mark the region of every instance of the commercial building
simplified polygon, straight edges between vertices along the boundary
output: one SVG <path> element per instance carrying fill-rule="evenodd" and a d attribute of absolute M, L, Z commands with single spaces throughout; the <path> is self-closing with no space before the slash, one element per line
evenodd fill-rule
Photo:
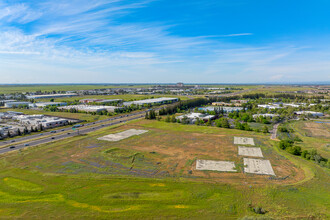
<path fill-rule="evenodd" d="M 73 93 L 70 93 L 66 94 L 54 94 L 38 95 L 33 95 L 25 96 L 29 99 L 39 99 L 54 98 L 69 97 L 77 96 L 77 94 Z"/>
<path fill-rule="evenodd" d="M 149 99 L 135 101 L 125 102 L 123 104 L 124 106 L 137 105 L 143 105 L 148 104 L 152 105 L 157 104 L 161 104 L 177 102 L 178 100 L 178 98 L 172 98 L 163 97 L 159 98 Z"/>

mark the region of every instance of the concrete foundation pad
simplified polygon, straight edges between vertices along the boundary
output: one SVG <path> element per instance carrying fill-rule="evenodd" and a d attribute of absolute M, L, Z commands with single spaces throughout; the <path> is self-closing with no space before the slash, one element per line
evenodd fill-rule
<path fill-rule="evenodd" d="M 231 172 L 237 172 L 237 169 L 236 171 L 234 162 L 228 161 L 223 161 L 205 160 L 197 160 L 196 165 L 196 170 L 209 170 L 214 171 Z"/>
<path fill-rule="evenodd" d="M 239 137 L 234 137 L 234 144 L 239 145 L 253 145 L 253 146 L 255 145 L 254 140 L 253 138 Z"/>
<path fill-rule="evenodd" d="M 113 134 L 111 134 L 98 138 L 98 140 L 113 141 L 111 142 L 118 141 L 119 141 L 135 135 L 140 135 L 149 131 L 147 130 L 130 129 L 125 131 Z"/>
<path fill-rule="evenodd" d="M 249 147 L 239 146 L 238 149 L 238 155 L 243 156 L 259 157 L 263 157 L 263 155 L 261 149 L 258 147 Z"/>
<path fill-rule="evenodd" d="M 271 164 L 269 160 L 254 159 L 248 158 L 244 158 L 244 172 L 247 173 L 259 174 L 268 175 L 274 175 L 275 177 L 275 174 L 272 168 Z"/>

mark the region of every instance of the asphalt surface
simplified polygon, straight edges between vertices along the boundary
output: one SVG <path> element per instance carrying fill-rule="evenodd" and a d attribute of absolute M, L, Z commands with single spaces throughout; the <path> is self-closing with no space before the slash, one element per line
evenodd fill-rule
<path fill-rule="evenodd" d="M 271 139 L 273 140 L 277 138 L 277 131 L 279 124 L 278 122 L 277 125 L 276 123 L 273 127 L 273 130 L 271 132 Z"/>
<path fill-rule="evenodd" d="M 68 128 L 64 128 L 56 130 L 55 129 L 56 133 L 47 132 L 42 135 L 38 134 L 15 139 L 15 142 L 9 141 L 1 142 L 0 147 L 6 145 L 11 144 L 7 147 L 0 148 L 0 154 L 2 154 L 32 146 L 36 146 L 38 145 L 52 142 L 70 137 L 77 136 L 78 134 L 78 130 L 79 128 L 79 134 L 86 134 L 98 130 L 102 128 L 111 126 L 133 120 L 145 117 L 145 111 L 143 111 L 116 117 L 89 123 L 87 123 L 73 131 L 72 127 Z M 41 137 L 47 135 L 47 137 L 43 138 Z M 17 142 L 21 142 L 23 143 L 15 144 Z"/>

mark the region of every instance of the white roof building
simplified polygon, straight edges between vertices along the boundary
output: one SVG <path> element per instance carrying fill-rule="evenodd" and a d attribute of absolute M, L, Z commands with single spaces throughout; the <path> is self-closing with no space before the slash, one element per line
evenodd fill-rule
<path fill-rule="evenodd" d="M 322 116 L 325 115 L 321 112 L 307 111 L 296 111 L 295 114 L 298 115 L 309 115 L 310 114 L 314 117 L 318 116 Z"/>
<path fill-rule="evenodd" d="M 259 116 L 266 117 L 270 117 L 271 118 L 279 116 L 278 114 L 255 114 L 254 113 L 253 118 L 261 117 Z"/>
<path fill-rule="evenodd" d="M 68 93 L 64 94 L 53 94 L 39 95 L 35 95 L 25 96 L 29 99 L 36 99 L 51 98 L 69 97 L 77 96 L 77 94 L 73 93 Z"/>
<path fill-rule="evenodd" d="M 33 103 L 29 102 L 8 102 L 6 103 L 5 104 L 6 109 L 7 108 L 11 108 L 15 106 L 18 107 L 20 105 L 29 105 Z"/>
<path fill-rule="evenodd" d="M 134 101 L 128 102 L 124 102 L 123 105 L 125 106 L 136 105 L 153 104 L 162 104 L 168 102 L 174 102 L 178 101 L 178 98 L 172 98 L 162 97 L 160 98 L 149 99 Z"/>
<path fill-rule="evenodd" d="M 64 106 L 68 104 L 64 102 L 38 102 L 40 103 L 35 103 L 35 106 L 39 107 L 54 106 Z"/>
<path fill-rule="evenodd" d="M 121 109 L 121 107 L 111 106 L 107 106 L 89 105 L 68 105 L 70 106 L 59 107 L 59 109 L 75 109 L 79 111 L 90 112 L 97 112 L 104 111 L 113 112 L 117 109 Z"/>
<path fill-rule="evenodd" d="M 262 104 L 257 106 L 260 108 L 262 108 L 275 109 L 284 108 L 279 106 L 280 105 L 274 104 Z"/>
<path fill-rule="evenodd" d="M 13 120 L 14 119 L 18 120 L 21 124 L 29 126 L 37 126 L 41 125 L 46 128 L 52 127 L 63 126 L 67 124 L 69 120 L 67 119 L 56 117 L 52 117 L 41 115 L 16 115 L 18 116 L 13 116 Z"/>

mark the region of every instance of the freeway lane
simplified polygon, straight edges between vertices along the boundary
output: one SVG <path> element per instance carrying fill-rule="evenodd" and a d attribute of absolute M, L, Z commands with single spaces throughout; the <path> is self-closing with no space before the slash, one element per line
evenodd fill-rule
<path fill-rule="evenodd" d="M 13 151 L 21 149 L 32 146 L 36 146 L 42 144 L 48 143 L 67 138 L 72 137 L 77 135 L 77 132 L 63 132 L 60 134 L 49 137 L 35 140 L 33 140 L 27 143 L 27 142 L 21 144 L 15 145 L 15 148 L 5 147 L 0 149 L 0 154 L 2 154 Z M 141 116 L 141 111 L 136 117 L 123 119 L 123 120 L 113 122 L 99 125 L 92 127 L 85 127 L 84 129 L 80 129 L 79 133 L 82 134 L 86 134 L 102 128 L 107 127 L 125 122 L 145 117 L 143 113 Z M 102 122 L 108 121 L 110 121 L 107 119 Z M 132 115 L 136 115 L 136 112 L 135 114 Z M 118 119 L 121 117 L 117 118 Z"/>

